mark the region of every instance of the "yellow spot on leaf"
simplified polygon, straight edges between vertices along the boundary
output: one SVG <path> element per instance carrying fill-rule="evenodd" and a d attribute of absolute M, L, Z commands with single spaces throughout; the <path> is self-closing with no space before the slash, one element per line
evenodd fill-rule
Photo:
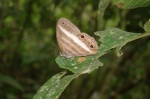
<path fill-rule="evenodd" d="M 85 61 L 86 59 L 86 57 L 79 57 L 78 60 L 79 63 L 81 63 Z"/>

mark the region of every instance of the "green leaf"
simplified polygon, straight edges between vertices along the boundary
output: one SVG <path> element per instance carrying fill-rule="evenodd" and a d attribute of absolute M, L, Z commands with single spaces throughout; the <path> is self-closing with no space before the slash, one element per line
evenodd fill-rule
<path fill-rule="evenodd" d="M 144 25 L 144 30 L 150 32 L 150 18 Z"/>
<path fill-rule="evenodd" d="M 99 41 L 101 42 L 101 46 L 99 48 L 99 52 L 98 50 L 97 57 L 103 56 L 102 55 L 107 52 L 111 49 L 113 48 L 117 48 L 117 51 L 115 52 L 120 53 L 120 50 L 126 43 L 131 41 L 134 40 L 142 34 L 140 33 L 136 33 L 128 32 L 115 28 L 107 28 L 106 30 L 102 31 L 95 32 L 95 36 L 96 35 L 100 37 Z"/>
<path fill-rule="evenodd" d="M 34 99 L 58 99 L 61 94 L 69 83 L 73 80 L 75 76 L 73 75 L 71 75 L 63 77 L 65 74 L 65 72 L 60 72 L 62 73 L 57 74 L 47 81 L 38 91 L 33 98 Z"/>
<path fill-rule="evenodd" d="M 7 84 L 14 87 L 19 90 L 23 91 L 23 87 L 14 79 L 9 76 L 5 75 L 0 75 L 0 81 L 4 83 L 8 83 Z"/>
<path fill-rule="evenodd" d="M 95 33 L 96 35 L 100 37 L 100 40 L 101 44 L 98 51 L 96 55 L 89 56 L 85 57 L 85 61 L 81 62 L 79 62 L 79 59 L 83 57 L 80 57 L 71 58 L 66 58 L 58 56 L 56 59 L 56 63 L 62 68 L 67 69 L 73 72 L 74 73 L 82 74 L 87 73 L 89 73 L 93 71 L 93 70 L 99 68 L 97 67 L 104 65 L 97 59 L 100 57 L 105 54 L 111 49 L 116 48 L 117 55 L 120 56 L 122 54 L 121 51 L 120 51 L 123 46 L 127 43 L 136 39 L 141 38 L 145 36 L 146 36 L 150 35 L 149 33 L 145 34 L 146 33 L 141 34 L 143 33 L 136 33 L 128 32 L 115 28 L 109 28 L 103 31 L 99 31 Z"/>
<path fill-rule="evenodd" d="M 95 56 L 80 57 L 70 58 L 72 59 L 66 58 L 65 58 L 58 56 L 56 59 L 56 63 L 62 68 L 67 69 L 73 72 L 74 73 L 82 74 L 87 73 L 93 72 L 92 71 L 100 66 L 104 65 L 97 59 L 96 58 Z M 81 58 L 85 58 L 85 61 L 81 62 L 79 62 Z"/>
<path fill-rule="evenodd" d="M 126 9 L 130 9 L 139 7 L 143 7 L 150 6 L 150 0 L 113 0 L 113 3 L 118 6 L 118 8 Z"/>

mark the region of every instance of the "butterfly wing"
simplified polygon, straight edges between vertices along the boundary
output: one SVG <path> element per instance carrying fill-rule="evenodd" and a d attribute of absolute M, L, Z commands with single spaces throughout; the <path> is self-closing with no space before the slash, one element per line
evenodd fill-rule
<path fill-rule="evenodd" d="M 94 39 L 85 33 L 81 33 L 79 29 L 71 22 L 68 19 L 64 18 L 60 18 L 57 23 L 56 30 L 57 41 L 59 46 L 61 50 L 60 55 L 63 56 L 67 57 L 68 58 L 76 56 L 85 56 L 94 54 L 96 53 L 92 51 L 90 46 L 89 45 L 89 40 L 91 44 L 92 41 Z M 96 42 L 95 39 L 94 41 Z M 96 44 L 97 46 L 97 43 Z"/>
<path fill-rule="evenodd" d="M 67 19 L 65 18 L 60 18 L 57 23 L 56 30 L 57 41 L 61 51 L 60 54 L 61 56 L 70 57 L 74 57 L 76 53 L 75 51 L 75 47 L 76 49 L 77 51 L 77 48 L 71 43 L 73 42 L 71 38 L 69 37 L 70 35 L 68 34 L 78 35 L 76 34 L 80 33 L 80 30 L 71 22 Z"/>

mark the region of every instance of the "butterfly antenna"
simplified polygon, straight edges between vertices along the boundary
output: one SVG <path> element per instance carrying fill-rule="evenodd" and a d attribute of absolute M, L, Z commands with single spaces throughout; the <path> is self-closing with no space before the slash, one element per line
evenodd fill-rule
<path fill-rule="evenodd" d="M 60 51 L 60 49 L 56 44 L 52 42 L 52 43 L 57 49 L 58 50 Z"/>
<path fill-rule="evenodd" d="M 54 45 L 60 52 L 61 50 L 56 44 L 52 42 L 53 46 Z M 65 66 L 66 64 L 66 62 L 63 56 L 61 56 L 63 60 L 64 64 Z"/>

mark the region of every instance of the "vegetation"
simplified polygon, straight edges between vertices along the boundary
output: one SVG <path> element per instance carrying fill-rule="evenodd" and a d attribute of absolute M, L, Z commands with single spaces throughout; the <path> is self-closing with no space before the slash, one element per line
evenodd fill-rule
<path fill-rule="evenodd" d="M 98 0 L 75 0 L 34 0 L 1 0 L 0 5 L 0 97 L 3 99 L 32 99 L 34 96 L 34 99 L 56 99 L 60 97 L 60 99 L 112 99 L 110 98 L 119 99 L 149 99 L 150 87 L 150 39 L 148 36 L 150 35 L 150 0 Z M 56 21 L 62 17 L 67 18 L 79 27 L 81 31 L 88 33 L 89 35 L 94 36 L 99 44 L 99 49 L 97 54 L 92 56 L 87 56 L 84 61 L 79 61 L 80 57 L 77 57 L 70 59 L 63 58 L 59 56 L 59 49 L 54 45 L 57 45 L 55 34 L 56 34 Z"/>

